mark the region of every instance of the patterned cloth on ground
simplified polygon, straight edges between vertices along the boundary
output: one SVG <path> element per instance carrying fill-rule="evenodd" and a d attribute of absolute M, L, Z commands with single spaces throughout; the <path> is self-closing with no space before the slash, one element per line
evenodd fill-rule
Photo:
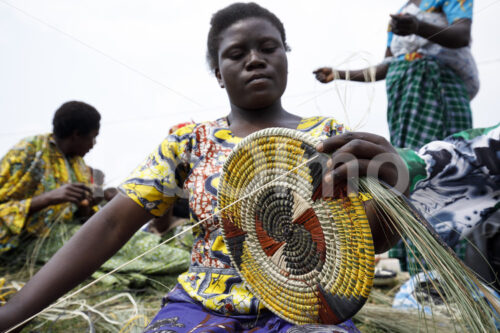
<path fill-rule="evenodd" d="M 163 289 L 164 285 L 172 286 L 176 284 L 177 276 L 188 269 L 190 256 L 189 251 L 177 245 L 174 240 L 171 243 L 165 244 L 116 272 L 99 282 L 110 286 L 115 285 L 127 286 L 137 288 L 149 285 Z M 147 232 L 137 231 L 132 237 L 120 250 L 101 266 L 91 277 L 97 278 L 144 253 L 148 250 L 158 245 L 163 240 L 158 236 Z M 27 252 L 32 253 L 31 248 L 37 247 L 37 243 L 42 245 L 38 253 L 36 253 L 37 262 L 41 263 L 45 263 L 79 230 L 81 226 L 76 224 L 57 224 L 53 229 L 48 237 L 32 242 L 31 247 Z"/>
<path fill-rule="evenodd" d="M 408 149 L 400 149 L 400 154 L 406 162 L 409 169 L 412 186 L 411 202 L 428 220 L 442 239 L 451 247 L 458 247 L 462 250 L 458 253 L 463 259 L 464 246 L 467 242 L 466 238 L 472 230 L 489 218 L 500 206 L 500 124 L 489 128 L 473 129 L 455 134 L 442 141 L 434 141 L 422 147 L 418 153 Z M 399 253 L 393 250 L 390 257 L 406 257 L 401 248 Z M 413 256 L 408 255 L 407 261 L 409 265 L 415 262 Z"/>

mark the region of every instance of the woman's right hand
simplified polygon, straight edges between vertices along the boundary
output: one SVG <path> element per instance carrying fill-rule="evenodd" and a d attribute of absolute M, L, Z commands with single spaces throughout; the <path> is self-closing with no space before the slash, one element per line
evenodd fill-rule
<path fill-rule="evenodd" d="M 84 184 L 80 183 L 73 183 L 71 184 L 66 184 L 54 190 L 45 193 L 47 196 L 51 205 L 53 205 L 67 202 L 71 202 L 80 205 L 81 202 L 85 200 L 92 201 L 92 193 L 89 187 Z"/>
<path fill-rule="evenodd" d="M 390 14 L 391 20 L 390 22 L 391 30 L 394 34 L 402 36 L 407 36 L 413 34 L 417 34 L 419 27 L 419 20 L 415 16 L 408 14 Z"/>
<path fill-rule="evenodd" d="M 327 83 L 332 81 L 334 80 L 333 69 L 330 67 L 323 67 L 318 69 L 312 72 L 315 74 L 317 80 L 323 83 Z"/>
<path fill-rule="evenodd" d="M 71 184 L 66 184 L 58 188 L 48 192 L 39 195 L 32 198 L 31 203 L 29 207 L 29 213 L 31 214 L 41 210 L 49 206 L 63 203 L 70 202 L 75 204 L 79 206 L 84 206 L 86 202 L 88 204 L 92 199 L 92 194 L 90 188 L 84 184 L 80 183 L 75 183 Z"/>

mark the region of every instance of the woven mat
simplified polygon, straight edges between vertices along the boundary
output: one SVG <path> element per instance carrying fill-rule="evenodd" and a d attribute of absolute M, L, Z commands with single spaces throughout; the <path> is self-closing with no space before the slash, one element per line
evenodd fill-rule
<path fill-rule="evenodd" d="M 319 155 L 314 148 L 319 140 L 296 130 L 277 128 L 270 128 L 251 134 L 238 144 L 225 162 L 218 190 L 218 202 L 224 239 L 234 266 L 255 296 L 270 310 L 279 316 L 295 324 L 317 323 L 326 324 L 338 324 L 352 317 L 366 302 L 373 283 L 374 267 L 374 251 L 370 228 L 360 199 L 355 195 L 346 195 L 331 199 L 322 199 L 322 173 L 326 155 Z"/>

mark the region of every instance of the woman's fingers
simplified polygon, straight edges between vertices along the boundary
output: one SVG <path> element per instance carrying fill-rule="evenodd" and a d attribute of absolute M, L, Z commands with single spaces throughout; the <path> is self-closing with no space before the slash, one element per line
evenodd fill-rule
<path fill-rule="evenodd" d="M 337 149 L 332 155 L 332 160 L 339 159 L 343 159 L 347 158 L 343 155 L 351 155 L 359 159 L 370 159 L 377 156 L 377 155 L 387 153 L 387 147 L 382 145 L 361 139 L 353 139 Z"/>
<path fill-rule="evenodd" d="M 65 193 L 66 199 L 74 203 L 81 203 L 79 202 L 86 199 L 89 200 L 91 199 L 91 192 L 89 188 L 85 185 L 80 183 L 72 183 L 74 184 L 69 184 L 66 186 Z"/>
<path fill-rule="evenodd" d="M 84 194 L 85 199 L 91 200 L 92 198 L 92 191 L 87 185 L 80 183 L 75 183 L 74 185 L 81 191 L 83 191 L 83 196 Z"/>
<path fill-rule="evenodd" d="M 71 186 L 66 189 L 66 193 L 69 195 L 73 195 L 78 196 L 82 198 L 86 197 L 88 192 L 84 189 L 77 187 Z"/>
<path fill-rule="evenodd" d="M 392 32 L 398 35 L 404 36 L 416 33 L 418 29 L 418 20 L 412 15 L 407 14 L 395 15 L 391 14 L 391 20 L 390 24 Z"/>
<path fill-rule="evenodd" d="M 77 188 L 83 190 L 87 192 L 91 192 L 91 189 L 86 185 L 82 183 L 73 183 L 69 185 L 72 187 Z"/>
<path fill-rule="evenodd" d="M 82 200 L 82 197 L 80 193 L 72 192 L 67 191 L 66 194 L 65 199 L 70 202 L 77 204 Z"/>
<path fill-rule="evenodd" d="M 381 179 L 388 179 L 392 180 L 396 178 L 396 167 L 389 162 L 377 160 L 357 159 L 353 159 L 353 160 L 335 165 L 327 174 L 324 179 L 326 183 L 333 184 L 348 180 L 366 176 L 374 176 Z M 394 185 L 393 183 L 388 185 Z"/>
<path fill-rule="evenodd" d="M 383 181 L 391 186 L 395 186 L 399 192 L 406 193 L 409 183 L 408 172 L 406 166 L 390 143 L 384 138 L 375 134 L 360 132 L 352 132 L 332 137 L 325 140 L 317 147 L 318 151 L 329 154 L 333 153 L 328 161 L 324 179 L 327 184 L 327 193 L 336 193 L 331 189 L 337 186 L 346 186 L 346 182 L 350 179 L 366 176 L 374 177 Z"/>
<path fill-rule="evenodd" d="M 317 146 L 317 151 L 329 154 L 337 151 L 344 146 L 351 143 L 351 145 L 346 148 L 348 150 L 360 152 L 365 149 L 367 153 L 375 154 L 380 153 L 384 150 L 380 147 L 376 147 L 377 145 L 390 146 L 386 139 L 380 136 L 371 133 L 359 132 L 350 132 L 334 136 L 325 140 Z M 352 143 L 353 141 L 357 142 Z"/>
<path fill-rule="evenodd" d="M 313 74 L 315 74 L 317 80 L 323 83 L 326 83 L 331 81 L 334 79 L 333 76 L 333 72 L 332 68 L 327 67 L 323 67 L 313 71 Z"/>
<path fill-rule="evenodd" d="M 326 191 L 324 191 L 325 196 L 330 196 L 334 193 L 337 193 L 336 188 L 347 188 L 348 192 L 357 192 L 357 180 L 361 177 L 369 176 L 381 180 L 401 193 L 406 193 L 409 179 L 404 164 L 398 165 L 397 161 L 380 159 L 352 159 L 352 160 L 335 165 L 332 169 L 328 169 L 324 178 L 324 184 Z"/>

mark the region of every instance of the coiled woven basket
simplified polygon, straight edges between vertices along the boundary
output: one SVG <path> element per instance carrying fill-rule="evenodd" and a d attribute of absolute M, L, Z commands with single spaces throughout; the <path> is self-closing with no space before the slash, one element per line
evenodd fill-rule
<path fill-rule="evenodd" d="M 233 264 L 253 294 L 270 310 L 279 316 L 295 324 L 319 323 L 324 324 L 338 324 L 350 318 L 365 304 L 372 286 L 374 271 L 374 251 L 370 227 L 361 201 L 357 195 L 347 195 L 331 199 L 322 199 L 322 177 L 324 157 L 318 154 L 315 148 L 319 140 L 299 131 L 281 128 L 269 128 L 249 135 L 238 144 L 225 162 L 218 189 L 218 208 L 220 212 L 223 236 Z"/>

